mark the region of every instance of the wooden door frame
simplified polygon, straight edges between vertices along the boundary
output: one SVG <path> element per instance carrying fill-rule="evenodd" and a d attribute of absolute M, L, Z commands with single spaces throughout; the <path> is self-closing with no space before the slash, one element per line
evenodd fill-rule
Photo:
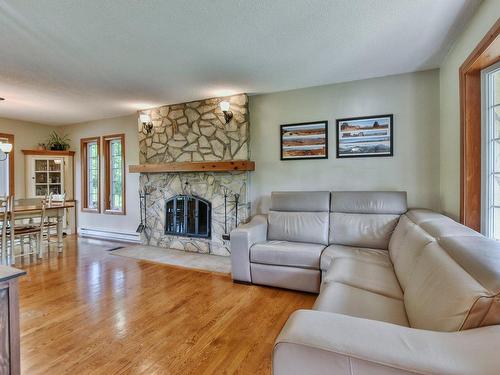
<path fill-rule="evenodd" d="M 9 140 L 7 141 L 13 145 L 12 150 L 9 154 L 8 158 L 9 162 L 9 195 L 15 195 L 15 159 L 14 152 L 15 154 L 15 149 L 14 134 L 0 133 L 0 138 Z"/>
<path fill-rule="evenodd" d="M 481 146 L 481 71 L 486 68 L 500 61 L 500 19 L 498 19 L 461 66 L 459 70 L 460 110 L 460 222 L 479 232 L 481 228 L 481 197 L 482 193 L 481 182 L 481 161 L 482 157 Z"/>

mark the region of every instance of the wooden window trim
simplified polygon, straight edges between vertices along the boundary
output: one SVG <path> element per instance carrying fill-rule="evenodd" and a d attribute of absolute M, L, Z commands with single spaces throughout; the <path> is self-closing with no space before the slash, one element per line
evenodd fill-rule
<path fill-rule="evenodd" d="M 486 68 L 500 61 L 500 19 L 498 19 L 461 66 L 459 70 L 460 112 L 460 222 L 477 231 L 481 230 L 481 161 L 482 157 L 481 148 L 481 70 Z"/>
<path fill-rule="evenodd" d="M 9 195 L 15 195 L 15 148 L 14 135 L 5 133 L 0 133 L 0 138 L 9 140 L 7 141 L 13 145 L 12 150 L 9 154 L 8 158 L 9 162 Z"/>
<path fill-rule="evenodd" d="M 101 141 L 100 137 L 91 137 L 87 138 L 83 138 L 80 140 L 81 162 L 81 212 L 97 213 L 101 213 L 101 188 L 100 179 L 101 165 L 100 160 L 101 150 Z M 98 190 L 97 207 L 96 209 L 88 208 L 88 179 L 87 150 L 87 144 L 91 142 L 96 142 L 97 144 L 98 165 L 99 169 L 98 178 Z"/>
<path fill-rule="evenodd" d="M 103 136 L 103 145 L 104 161 L 105 165 L 104 170 L 105 175 L 104 182 L 105 180 L 104 211 L 105 214 L 120 215 L 126 215 L 126 185 L 125 150 L 125 134 L 115 134 Z M 123 178 L 122 185 L 122 210 L 112 210 L 110 198 L 111 190 L 110 153 L 110 141 L 119 139 L 122 145 L 122 174 Z"/>

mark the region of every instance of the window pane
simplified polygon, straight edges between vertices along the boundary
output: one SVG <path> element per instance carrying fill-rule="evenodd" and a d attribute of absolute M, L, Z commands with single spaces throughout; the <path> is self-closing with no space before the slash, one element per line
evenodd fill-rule
<path fill-rule="evenodd" d="M 500 104 L 500 70 L 497 70 L 496 72 L 492 74 L 493 88 L 494 95 L 493 102 L 494 105 L 499 104 Z"/>
<path fill-rule="evenodd" d="M 117 139 L 109 141 L 109 177 L 108 175 L 110 186 L 109 185 L 110 198 L 110 209 L 120 211 L 123 209 L 123 171 L 122 152 L 122 148 L 121 139 Z"/>
<path fill-rule="evenodd" d="M 500 206 L 500 174 L 494 174 L 492 177 L 492 185 L 493 193 L 492 197 L 493 205 L 498 206 Z"/>
<path fill-rule="evenodd" d="M 53 160 L 49 160 L 49 170 L 52 171 L 59 171 L 61 168 L 62 163 L 55 163 L 55 161 Z"/>
<path fill-rule="evenodd" d="M 500 208 L 493 208 L 493 238 L 497 240 L 499 240 L 500 238 Z"/>
<path fill-rule="evenodd" d="M 482 193 L 485 199 L 483 206 L 482 231 L 488 236 L 495 239 L 500 240 L 500 208 L 496 208 L 500 205 L 500 98 L 500 63 L 490 69 L 482 72 L 482 79 L 484 89 L 481 100 L 485 104 L 481 115 L 485 119 L 483 132 L 487 137 L 483 152 L 484 164 L 487 168 L 484 174 L 485 178 L 482 182 L 483 189 Z"/>
<path fill-rule="evenodd" d="M 87 190 L 88 194 L 87 201 L 88 208 L 94 209 L 98 209 L 98 180 L 99 172 L 98 163 L 99 163 L 97 151 L 97 142 L 92 142 L 87 144 L 87 153 L 88 157 L 87 164 L 88 169 L 87 172 L 87 184 L 88 182 Z"/>
<path fill-rule="evenodd" d="M 495 138 L 500 138 L 500 106 L 496 107 L 494 107 L 492 112 L 494 127 Z"/>
<path fill-rule="evenodd" d="M 47 160 L 35 160 L 35 170 L 38 171 L 46 171 L 47 169 Z"/>
<path fill-rule="evenodd" d="M 42 185 L 38 186 L 37 184 L 36 189 L 36 195 L 39 196 L 43 196 L 47 195 L 47 185 Z"/>
<path fill-rule="evenodd" d="M 493 171 L 496 172 L 500 172 L 500 140 L 497 140 L 493 142 Z"/>

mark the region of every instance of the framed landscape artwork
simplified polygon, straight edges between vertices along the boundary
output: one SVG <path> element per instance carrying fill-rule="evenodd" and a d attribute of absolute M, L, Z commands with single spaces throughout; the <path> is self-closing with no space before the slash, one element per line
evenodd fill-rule
<path fill-rule="evenodd" d="M 337 158 L 360 157 L 374 157 L 393 156 L 393 114 L 386 115 L 371 116 L 341 119 L 336 120 L 337 142 Z"/>
<path fill-rule="evenodd" d="M 316 159 L 324 159 L 328 158 L 328 121 L 319 121 L 313 122 L 280 125 L 281 149 L 281 160 Z"/>

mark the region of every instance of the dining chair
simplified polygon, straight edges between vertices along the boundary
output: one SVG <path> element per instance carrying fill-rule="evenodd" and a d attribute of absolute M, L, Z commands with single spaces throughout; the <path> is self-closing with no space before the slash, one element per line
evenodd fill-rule
<path fill-rule="evenodd" d="M 46 230 L 44 234 L 45 239 L 47 242 L 48 251 L 50 251 L 50 243 L 57 243 L 57 240 L 51 240 L 51 237 L 57 233 L 57 217 L 49 217 L 49 215 L 46 219 Z M 60 205 L 64 206 L 66 202 L 66 193 L 58 194 L 54 194 L 50 193 L 47 200 L 47 205 L 49 207 L 53 204 Z"/>
<path fill-rule="evenodd" d="M 45 224 L 45 202 L 43 199 L 40 206 L 40 212 L 30 216 L 35 220 L 30 220 L 27 223 L 25 217 L 17 217 L 16 209 L 16 205 L 19 204 L 13 195 L 9 199 L 8 210 L 9 212 L 7 230 L 6 234 L 9 241 L 9 246 L 7 248 L 7 257 L 10 263 L 15 263 L 15 257 L 25 257 L 23 256 L 35 255 L 39 258 L 43 258 L 43 248 L 42 243 Z M 15 247 L 17 242 L 20 246 L 21 251 L 19 255 L 15 253 Z M 25 252 L 25 246 L 28 245 L 30 252 Z M 33 242 L 35 242 L 35 246 L 33 246 Z"/>
<path fill-rule="evenodd" d="M 7 257 L 7 245 L 8 241 L 7 236 L 8 211 L 8 197 L 0 197 L 0 231 L 1 235 L 0 246 L 0 263 L 5 264 Z"/>

